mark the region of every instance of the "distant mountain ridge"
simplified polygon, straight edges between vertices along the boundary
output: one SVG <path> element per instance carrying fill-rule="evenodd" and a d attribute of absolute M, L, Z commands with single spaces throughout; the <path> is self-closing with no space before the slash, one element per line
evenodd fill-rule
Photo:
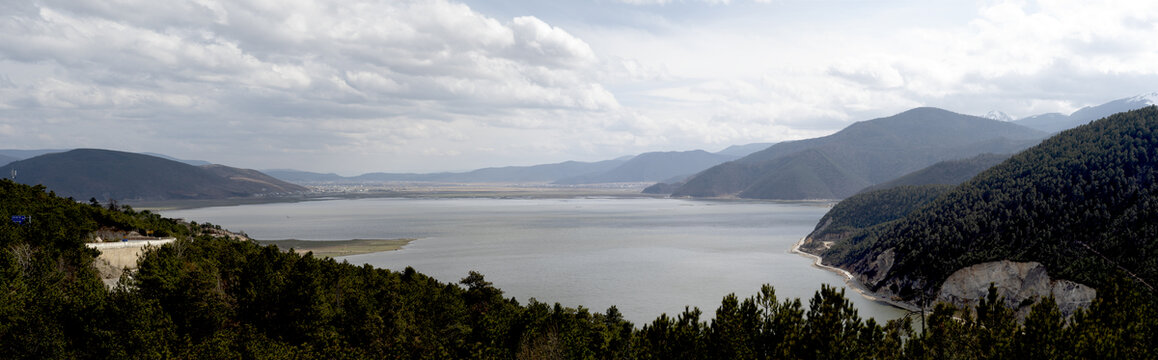
<path fill-rule="evenodd" d="M 738 157 L 743 157 L 767 148 L 775 144 L 772 142 L 762 142 L 760 143 L 753 143 L 741 145 L 732 145 L 716 153 L 716 154 L 727 155 L 732 155 Z"/>
<path fill-rule="evenodd" d="M 1036 115 L 1014 121 L 1014 123 L 1052 133 L 1073 128 L 1110 115 L 1158 104 L 1158 91 L 1126 98 L 1119 99 L 1095 106 L 1084 107 L 1068 115 L 1057 113 L 1051 113 Z"/>
<path fill-rule="evenodd" d="M 343 184 L 360 184 L 390 182 L 499 183 L 533 183 L 563 185 L 576 185 L 606 183 L 652 182 L 688 176 L 714 165 L 736 159 L 738 156 L 707 152 L 700 150 L 673 152 L 651 152 L 633 156 L 594 162 L 567 161 L 558 163 L 526 166 L 493 167 L 458 173 L 370 173 L 347 177 L 331 173 L 327 174 L 285 169 L 264 170 L 264 172 L 281 180 L 304 185 Z"/>
<path fill-rule="evenodd" d="M 1036 144 L 1047 134 L 1011 123 L 960 114 L 934 108 L 917 108 L 892 116 L 855 123 L 832 135 L 811 139 L 778 143 L 766 149 L 734 161 L 716 166 L 697 174 L 676 190 L 671 196 L 704 197 L 721 197 L 734 196 L 745 198 L 793 200 L 804 199 L 834 199 L 847 197 L 867 187 L 925 167 L 940 161 L 972 157 L 982 153 L 1012 153 Z"/>
<path fill-rule="evenodd" d="M 738 158 L 739 156 L 708 153 L 702 150 L 679 152 L 652 152 L 639 155 L 605 172 L 565 178 L 555 181 L 554 184 L 584 184 L 630 182 L 653 182 L 666 180 L 675 177 L 688 176 L 718 164 Z"/>
<path fill-rule="evenodd" d="M 8 163 L 20 160 L 19 158 L 9 156 L 0 154 L 0 166 L 2 166 L 8 164 Z"/>
<path fill-rule="evenodd" d="M 186 199 L 207 199 L 282 194 L 309 191 L 305 188 L 270 177 L 254 170 L 240 169 L 219 165 L 210 165 L 199 167 L 150 155 L 98 149 L 78 149 L 65 152 L 46 154 L 10 163 L 0 168 L 0 173 L 7 177 L 15 170 L 15 181 L 27 184 L 42 184 L 59 195 L 78 199 L 151 200 Z"/>

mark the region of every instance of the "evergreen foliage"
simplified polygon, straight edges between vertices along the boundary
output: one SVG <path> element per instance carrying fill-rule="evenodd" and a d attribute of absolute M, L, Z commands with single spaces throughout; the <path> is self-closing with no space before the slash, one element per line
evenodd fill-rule
<path fill-rule="evenodd" d="M 861 318 L 843 291 L 824 285 L 806 304 L 799 299 L 779 299 L 770 285 L 748 298 L 726 295 L 711 321 L 704 321 L 700 309 L 689 309 L 673 318 L 665 315 L 637 329 L 613 306 L 603 313 L 529 300 L 525 305 L 506 297 L 480 274 L 471 271 L 459 284 L 442 283 L 408 268 L 399 272 L 341 262 L 201 233 L 213 225 L 189 225 L 124 208 L 95 206 L 57 197 L 43 189 L 0 180 L 0 215 L 32 215 L 33 223 L 21 226 L 5 220 L 0 227 L 0 358 L 85 358 L 422 359 L 860 359 L 1018 358 L 1023 355 L 1068 358 L 1109 357 L 1127 359 L 1153 358 L 1158 315 L 1151 294 L 1140 292 L 1126 280 L 1102 293 L 1093 306 L 1066 321 L 1047 300 L 1036 306 L 1025 325 L 1018 324 L 1000 299 L 986 299 L 974 314 L 940 305 L 928 320 L 927 333 L 913 333 L 909 318 L 882 324 Z M 152 226 L 178 236 L 180 240 L 146 252 L 135 275 L 123 277 L 117 287 L 108 290 L 90 265 L 96 252 L 83 246 L 87 234 L 101 226 Z"/>
<path fill-rule="evenodd" d="M 970 265 L 997 260 L 1030 261 L 1041 262 L 1054 276 L 1101 288 L 1119 273 L 1135 279 L 1137 284 L 1153 291 L 1152 285 L 1158 283 L 1158 194 L 1158 107 L 1151 107 L 1119 114 L 1064 132 L 993 167 L 900 220 L 871 227 L 838 244 L 824 254 L 826 260 L 855 271 L 865 267 L 875 255 L 892 248 L 896 253 L 896 263 L 879 283 L 869 285 L 878 288 L 885 286 L 906 299 L 933 292 L 952 272 Z"/>
<path fill-rule="evenodd" d="M 923 185 L 921 186 L 902 186 L 868 192 L 855 195 L 838 203 L 822 217 L 817 226 L 809 237 L 818 240 L 825 241 L 838 240 L 847 235 L 875 226 L 903 218 L 915 210 L 952 189 L 950 185 Z"/>

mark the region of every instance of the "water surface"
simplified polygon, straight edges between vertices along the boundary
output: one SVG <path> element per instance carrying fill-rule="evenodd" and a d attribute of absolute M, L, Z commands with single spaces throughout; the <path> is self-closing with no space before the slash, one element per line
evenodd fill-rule
<path fill-rule="evenodd" d="M 232 206 L 162 212 L 165 216 L 212 223 L 264 240 L 283 239 L 323 240 L 416 238 L 402 250 L 342 257 L 349 262 L 397 270 L 410 266 L 441 281 L 456 282 L 475 269 L 511 297 L 582 307 L 601 312 L 613 305 L 638 326 L 649 322 L 662 313 L 679 314 L 687 306 L 700 307 L 709 318 L 725 295 L 735 293 L 742 298 L 754 295 L 763 283 L 772 284 L 780 298 L 799 297 L 805 303 L 822 284 L 845 287 L 842 276 L 810 266 L 812 260 L 788 252 L 792 245 L 812 229 L 828 208 L 814 203 L 737 202 L 639 198 L 511 199 L 404 199 L 378 198 Z M 847 294 L 862 314 L 883 321 L 901 316 L 901 310 L 862 298 L 850 289 Z"/>

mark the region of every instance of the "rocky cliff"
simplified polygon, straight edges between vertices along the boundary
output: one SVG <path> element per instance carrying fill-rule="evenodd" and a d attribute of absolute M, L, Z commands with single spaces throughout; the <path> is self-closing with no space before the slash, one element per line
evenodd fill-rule
<path fill-rule="evenodd" d="M 935 301 L 950 303 L 971 308 L 977 305 L 979 299 L 987 295 L 990 284 L 996 287 L 998 295 L 1005 299 L 1006 306 L 1017 310 L 1019 317 L 1027 315 L 1032 304 L 1040 297 L 1054 296 L 1061 312 L 1067 316 L 1080 308 L 1089 307 L 1096 295 L 1096 291 L 1088 286 L 1067 280 L 1052 280 L 1044 266 L 1036 262 L 1016 262 L 1005 260 L 974 265 L 956 271 L 942 284 Z"/>

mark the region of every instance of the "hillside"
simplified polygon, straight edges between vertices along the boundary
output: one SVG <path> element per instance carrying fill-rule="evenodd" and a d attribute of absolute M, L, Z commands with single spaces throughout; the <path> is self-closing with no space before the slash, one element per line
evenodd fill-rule
<path fill-rule="evenodd" d="M 873 184 L 884 182 L 944 160 L 967 158 L 983 153 L 1011 153 L 1031 146 L 1046 135 L 1042 132 L 1006 122 L 959 114 L 935 108 L 917 108 L 893 116 L 855 123 L 834 134 L 819 138 L 779 143 L 735 161 L 719 165 L 697 174 L 674 192 L 672 196 L 707 197 L 735 196 L 763 199 L 788 199 L 845 198 Z M 820 179 L 824 184 L 806 184 L 800 182 Z"/>
<path fill-rule="evenodd" d="M 738 156 L 715 154 L 700 150 L 677 152 L 652 152 L 641 154 L 607 171 L 566 178 L 555 181 L 556 184 L 581 184 L 631 182 L 651 182 L 667 180 L 674 177 L 687 176 L 724 162 L 736 159 Z"/>
<path fill-rule="evenodd" d="M 775 144 L 776 143 L 749 143 L 751 144 L 737 145 L 732 145 L 720 151 L 716 152 L 716 154 L 736 156 L 737 157 L 743 157 L 765 149 Z"/>
<path fill-rule="evenodd" d="M 1008 159 L 1010 155 L 1000 154 L 982 154 L 972 158 L 943 161 L 932 165 L 928 167 L 902 176 L 897 179 L 871 186 L 861 191 L 860 193 L 902 186 L 942 184 L 947 185 L 955 185 L 965 182 L 983 171 Z"/>
<path fill-rule="evenodd" d="M 709 321 L 696 307 L 635 327 L 613 306 L 601 313 L 531 300 L 524 303 L 505 296 L 479 273 L 471 272 L 457 284 L 440 282 L 408 267 L 398 271 L 351 264 L 219 236 L 213 225 L 183 223 L 144 211 L 79 203 L 46 193 L 46 189 L 0 179 L 0 220 L 17 214 L 32 217 L 29 223 L 0 222 L 0 290 L 0 314 L 0 358 L 58 358 L 77 359 L 150 358 L 356 359 L 375 358 L 518 358 L 671 359 L 798 358 L 802 359 L 1081 358 L 1153 359 L 1158 323 L 1152 295 L 1111 287 L 1087 310 L 1066 320 L 1049 299 L 1034 306 L 1023 324 L 1015 321 L 1010 310 L 993 299 L 965 312 L 940 304 L 922 322 L 929 331 L 914 332 L 911 318 L 884 323 L 861 318 L 842 290 L 823 285 L 811 299 L 779 299 L 771 286 L 764 286 L 753 296 L 725 295 Z M 84 246 L 83 241 L 101 227 L 154 230 L 179 239 L 143 253 L 137 270 L 110 290 L 101 282 L 92 264 L 97 251 Z"/>
<path fill-rule="evenodd" d="M 811 240 L 804 249 L 814 252 L 822 250 L 826 242 L 837 242 L 874 226 L 901 219 L 935 199 L 951 190 L 954 186 L 930 184 L 917 186 L 904 185 L 860 193 L 839 202 L 821 218 L 813 232 L 807 236 Z"/>
<path fill-rule="evenodd" d="M 117 151 L 88 149 L 79 149 L 60 153 L 51 153 L 11 163 L 0 168 L 0 173 L 10 174 L 13 169 L 17 170 L 16 181 L 28 184 L 43 184 L 59 195 L 78 199 L 153 200 L 178 199 L 200 199 L 255 196 L 308 191 L 305 188 L 270 178 L 255 171 L 216 166 L 198 167 L 152 156 Z"/>
<path fill-rule="evenodd" d="M 1010 158 L 895 221 L 885 222 L 851 233 L 822 254 L 826 262 L 858 274 L 869 289 L 908 300 L 933 294 L 952 273 L 967 266 L 1004 260 L 1041 263 L 1051 276 L 1105 290 L 1120 274 L 1153 291 L 1152 284 L 1158 284 L 1158 235 L 1158 191 L 1158 107 L 1150 107 L 1116 115 L 1064 132 Z"/>
<path fill-rule="evenodd" d="M 217 164 L 197 166 L 201 169 L 217 176 L 234 182 L 236 187 L 256 194 L 277 193 L 288 193 L 308 191 L 306 188 L 279 180 L 273 177 L 256 170 L 236 168 Z"/>

